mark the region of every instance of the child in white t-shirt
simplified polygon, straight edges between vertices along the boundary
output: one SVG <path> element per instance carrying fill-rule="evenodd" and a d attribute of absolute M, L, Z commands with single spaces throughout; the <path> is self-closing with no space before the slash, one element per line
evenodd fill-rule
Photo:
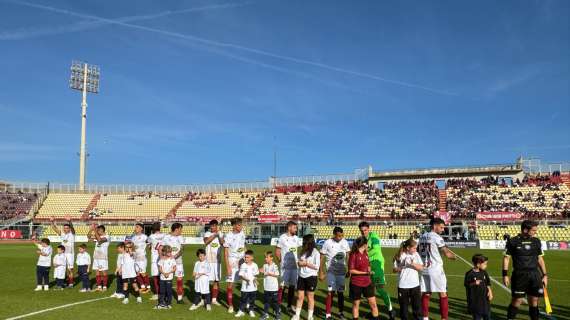
<path fill-rule="evenodd" d="M 423 270 L 423 262 L 417 251 L 417 242 L 411 238 L 402 243 L 399 250 L 394 257 L 393 262 L 394 272 L 398 272 L 398 298 L 400 306 L 400 318 L 404 320 L 408 320 L 408 305 L 412 306 L 413 319 L 420 319 L 422 314 L 421 311 L 421 292 L 420 285 L 421 277 L 419 272 Z"/>
<path fill-rule="evenodd" d="M 66 274 L 67 266 L 67 262 L 65 252 L 65 246 L 59 245 L 57 248 L 57 254 L 53 257 L 54 277 L 56 281 L 56 290 L 64 290 L 64 282 Z"/>
<path fill-rule="evenodd" d="M 121 273 L 123 282 L 123 292 L 124 298 L 122 304 L 129 304 L 129 287 L 132 286 L 137 303 L 142 303 L 142 298 L 140 295 L 140 290 L 136 281 L 136 277 L 137 275 L 135 265 L 135 250 L 133 242 L 126 242 L 125 247 L 125 251 L 122 257 L 122 263 L 119 272 Z"/>
<path fill-rule="evenodd" d="M 49 290 L 49 274 L 51 263 L 52 249 L 50 245 L 50 239 L 45 238 L 38 242 L 34 242 L 37 248 L 38 260 L 36 268 L 37 286 L 35 291 L 41 291 L 42 289 L 46 291 Z"/>
<path fill-rule="evenodd" d="M 196 253 L 198 260 L 195 264 L 193 274 L 195 281 L 195 294 L 193 304 L 188 310 L 195 310 L 204 305 L 204 300 L 205 302 L 207 311 L 211 311 L 211 298 L 209 284 L 209 275 L 211 272 L 211 265 L 206 260 L 206 253 L 204 249 L 198 249 Z"/>
<path fill-rule="evenodd" d="M 240 317 L 244 316 L 246 311 L 249 311 L 250 317 L 255 317 L 254 309 L 255 301 L 257 294 L 257 285 L 258 285 L 256 277 L 259 273 L 259 267 L 253 262 L 254 256 L 253 250 L 246 250 L 244 257 L 244 263 L 242 263 L 239 269 L 238 276 L 242 279 L 241 290 L 241 297 L 239 305 L 239 312 L 234 316 Z"/>
<path fill-rule="evenodd" d="M 82 288 L 79 292 L 90 292 L 90 284 L 89 275 L 91 263 L 91 258 L 88 252 L 86 251 L 87 247 L 84 243 L 79 246 L 79 252 L 76 257 L 76 262 L 78 269 L 78 274 L 82 282 Z"/>
<path fill-rule="evenodd" d="M 279 278 L 279 269 L 278 265 L 273 262 L 273 253 L 269 250 L 265 255 L 265 263 L 259 272 L 264 275 L 264 279 L 263 283 L 264 287 L 264 315 L 259 319 L 264 320 L 269 320 L 269 311 L 270 305 L 273 309 L 275 314 L 275 319 L 280 319 L 280 308 L 278 302 Z"/>
<path fill-rule="evenodd" d="M 168 245 L 163 245 L 161 251 L 161 256 L 158 262 L 158 267 L 160 275 L 159 293 L 158 304 L 155 308 L 158 309 L 170 309 L 172 301 L 172 282 L 176 268 L 176 260 L 172 258 L 172 248 Z"/>

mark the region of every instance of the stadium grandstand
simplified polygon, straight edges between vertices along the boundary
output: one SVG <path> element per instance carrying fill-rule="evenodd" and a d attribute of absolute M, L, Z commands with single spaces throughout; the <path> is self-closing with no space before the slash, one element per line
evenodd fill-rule
<path fill-rule="evenodd" d="M 401 239 L 421 233 L 423 225 L 433 215 L 448 217 L 451 225 L 446 235 L 450 239 L 498 240 L 517 233 L 517 228 L 513 223 L 523 218 L 539 219 L 542 223 L 539 229 L 539 236 L 545 240 L 570 241 L 570 229 L 566 221 L 570 218 L 570 167 L 565 164 L 541 164 L 535 160 L 521 159 L 511 164 L 383 171 L 357 170 L 354 174 L 298 177 L 272 178 L 265 182 L 175 186 L 133 185 L 87 185 L 83 192 L 76 185 L 0 182 L 0 209 L 3 228 L 21 228 L 24 235 L 52 235 L 53 230 L 46 227 L 51 216 L 58 220 L 73 219 L 78 235 L 86 235 L 91 224 L 105 224 L 110 235 L 126 235 L 132 232 L 132 222 L 162 221 L 167 231 L 168 222 L 185 222 L 184 236 L 195 236 L 203 234 L 205 222 L 215 218 L 225 222 L 234 217 L 240 217 L 249 222 L 246 232 L 251 237 L 271 236 L 277 233 L 279 224 L 292 219 L 301 222 L 317 234 L 330 234 L 334 225 L 344 225 L 347 237 L 357 237 L 356 221 L 367 220 L 374 224 L 373 228 L 384 238 Z"/>

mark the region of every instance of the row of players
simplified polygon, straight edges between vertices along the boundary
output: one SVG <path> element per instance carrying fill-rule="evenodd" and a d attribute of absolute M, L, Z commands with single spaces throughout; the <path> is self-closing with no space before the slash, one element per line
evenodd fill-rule
<path fill-rule="evenodd" d="M 210 223 L 210 231 L 204 235 L 205 248 L 197 252 L 198 260 L 194 268 L 195 287 L 196 295 L 191 310 L 195 310 L 205 303 L 200 298 L 206 299 L 206 307 L 210 310 L 210 303 L 219 305 L 217 300 L 223 256 L 227 268 L 226 272 L 228 312 L 233 312 L 233 283 L 242 280 L 240 309 L 236 316 L 242 316 L 248 307 L 252 309 L 257 289 L 256 275 L 263 272 L 266 306 L 266 318 L 269 304 L 281 305 L 284 288 L 288 289 L 288 309 L 294 314 L 293 319 L 298 319 L 305 295 L 307 296 L 309 318 L 313 319 L 314 293 L 319 278 L 327 282 L 329 293 L 326 300 L 326 317 L 331 318 L 332 296 L 337 292 L 340 315 L 343 319 L 345 276 L 348 270 L 351 277 L 350 284 L 354 316 L 358 317 L 358 302 L 362 295 L 369 300 L 374 318 L 378 316 L 374 294 L 375 288 L 388 307 L 390 319 L 394 318 L 389 298 L 384 300 L 384 261 L 378 236 L 370 231 L 368 223 L 362 222 L 359 226 L 363 237 L 354 242 L 351 258 L 347 260 L 348 254 L 351 250 L 339 227 L 335 228 L 331 239 L 327 240 L 320 251 L 316 249 L 313 235 L 304 236 L 301 244 L 297 234 L 297 225 L 293 222 L 288 223 L 286 233 L 280 237 L 274 254 L 281 263 L 281 272 L 272 262 L 274 253 L 268 252 L 265 256 L 265 265 L 259 270 L 253 261 L 253 252 L 246 249 L 245 240 L 240 219 L 233 219 L 231 232 L 222 235 L 215 220 Z M 162 293 L 157 308 L 168 308 L 173 276 L 177 278 L 177 301 L 182 304 L 184 270 L 182 262 L 183 249 L 182 224 L 174 223 L 168 236 L 160 233 L 160 225 L 156 224 L 150 237 L 144 236 L 142 225 L 135 225 L 135 233 L 119 246 L 117 270 L 123 284 L 114 296 L 122 297 L 124 303 L 128 303 L 128 290 L 131 283 L 139 302 L 139 284 L 142 292 L 150 290 L 150 282 L 147 274 L 146 247 L 151 246 L 151 273 L 153 277 L 155 293 Z M 446 279 L 440 251 L 453 260 L 454 255 L 446 246 L 439 233 L 443 232 L 444 224 L 439 218 L 431 221 L 432 231 L 424 234 L 420 239 L 420 256 L 415 252 L 416 244 L 409 241 L 405 242 L 394 260 L 394 270 L 400 273 L 399 282 L 399 294 L 402 319 L 407 319 L 407 305 L 411 302 L 415 319 L 420 318 L 420 311 L 426 319 L 430 294 L 437 291 L 440 295 L 440 310 L 442 319 L 447 319 Z M 61 234 L 63 246 L 58 247 L 58 254 L 54 260 L 56 278 L 61 286 L 65 274 L 65 265 L 70 272 L 68 279 L 73 284 L 73 250 L 74 235 L 72 223 L 63 226 L 63 232 L 53 223 L 54 230 Z M 109 243 L 102 225 L 90 231 L 90 236 L 96 243 L 92 268 L 97 270 L 97 290 L 106 289 L 108 264 L 107 252 Z M 40 261 L 38 265 L 38 291 L 47 285 L 45 268 L 49 268 L 49 244 L 43 243 L 40 247 Z M 85 245 L 81 245 L 77 261 L 80 276 L 88 273 L 90 264 Z M 295 291 L 297 292 L 297 305 L 292 307 Z M 282 280 L 281 286 L 276 289 L 279 276 Z M 365 255 L 357 255 L 362 246 Z M 478 257 L 475 267 L 483 261 Z M 214 283 L 210 297 L 210 282 Z M 423 271 L 421 278 L 418 271 Z"/>

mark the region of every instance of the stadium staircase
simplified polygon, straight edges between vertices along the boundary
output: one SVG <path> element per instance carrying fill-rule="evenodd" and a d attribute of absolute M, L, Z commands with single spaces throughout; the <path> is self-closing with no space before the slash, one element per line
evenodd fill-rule
<path fill-rule="evenodd" d="M 447 210 L 446 208 L 447 192 L 444 188 L 443 190 L 438 190 L 438 206 L 439 212 L 446 212 Z"/>
<path fill-rule="evenodd" d="M 88 205 L 84 211 L 82 216 L 81 219 L 84 220 L 88 220 L 89 216 L 89 214 L 93 209 L 97 207 L 97 204 L 100 198 L 101 198 L 101 194 L 100 193 L 96 193 L 98 194 L 95 194 Z"/>
<path fill-rule="evenodd" d="M 175 217 L 178 210 L 183 204 L 184 202 L 189 201 L 190 197 L 190 193 L 188 193 L 188 194 L 181 198 L 181 200 L 171 209 L 170 210 L 166 217 L 167 220 Z"/>
<path fill-rule="evenodd" d="M 330 219 L 334 218 L 333 217 L 334 209 L 337 202 L 337 200 L 343 190 L 341 186 L 337 186 L 336 190 L 335 191 L 329 199 L 325 205 L 325 218 Z"/>
<path fill-rule="evenodd" d="M 253 215 L 254 214 L 256 209 L 262 206 L 265 199 L 265 196 L 261 195 L 258 195 L 255 200 L 254 204 L 249 208 L 244 217 L 246 219 L 250 219 Z"/>

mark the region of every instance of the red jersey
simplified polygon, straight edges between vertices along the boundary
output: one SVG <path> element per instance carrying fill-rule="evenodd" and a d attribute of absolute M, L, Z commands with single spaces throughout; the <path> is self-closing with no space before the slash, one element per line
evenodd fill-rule
<path fill-rule="evenodd" d="M 370 266 L 369 258 L 366 252 L 362 253 L 358 252 L 355 253 L 351 253 L 349 257 L 348 264 L 348 270 L 355 270 L 363 272 L 369 272 Z M 351 284 L 361 287 L 368 287 L 371 283 L 370 275 L 357 275 L 351 274 Z"/>

